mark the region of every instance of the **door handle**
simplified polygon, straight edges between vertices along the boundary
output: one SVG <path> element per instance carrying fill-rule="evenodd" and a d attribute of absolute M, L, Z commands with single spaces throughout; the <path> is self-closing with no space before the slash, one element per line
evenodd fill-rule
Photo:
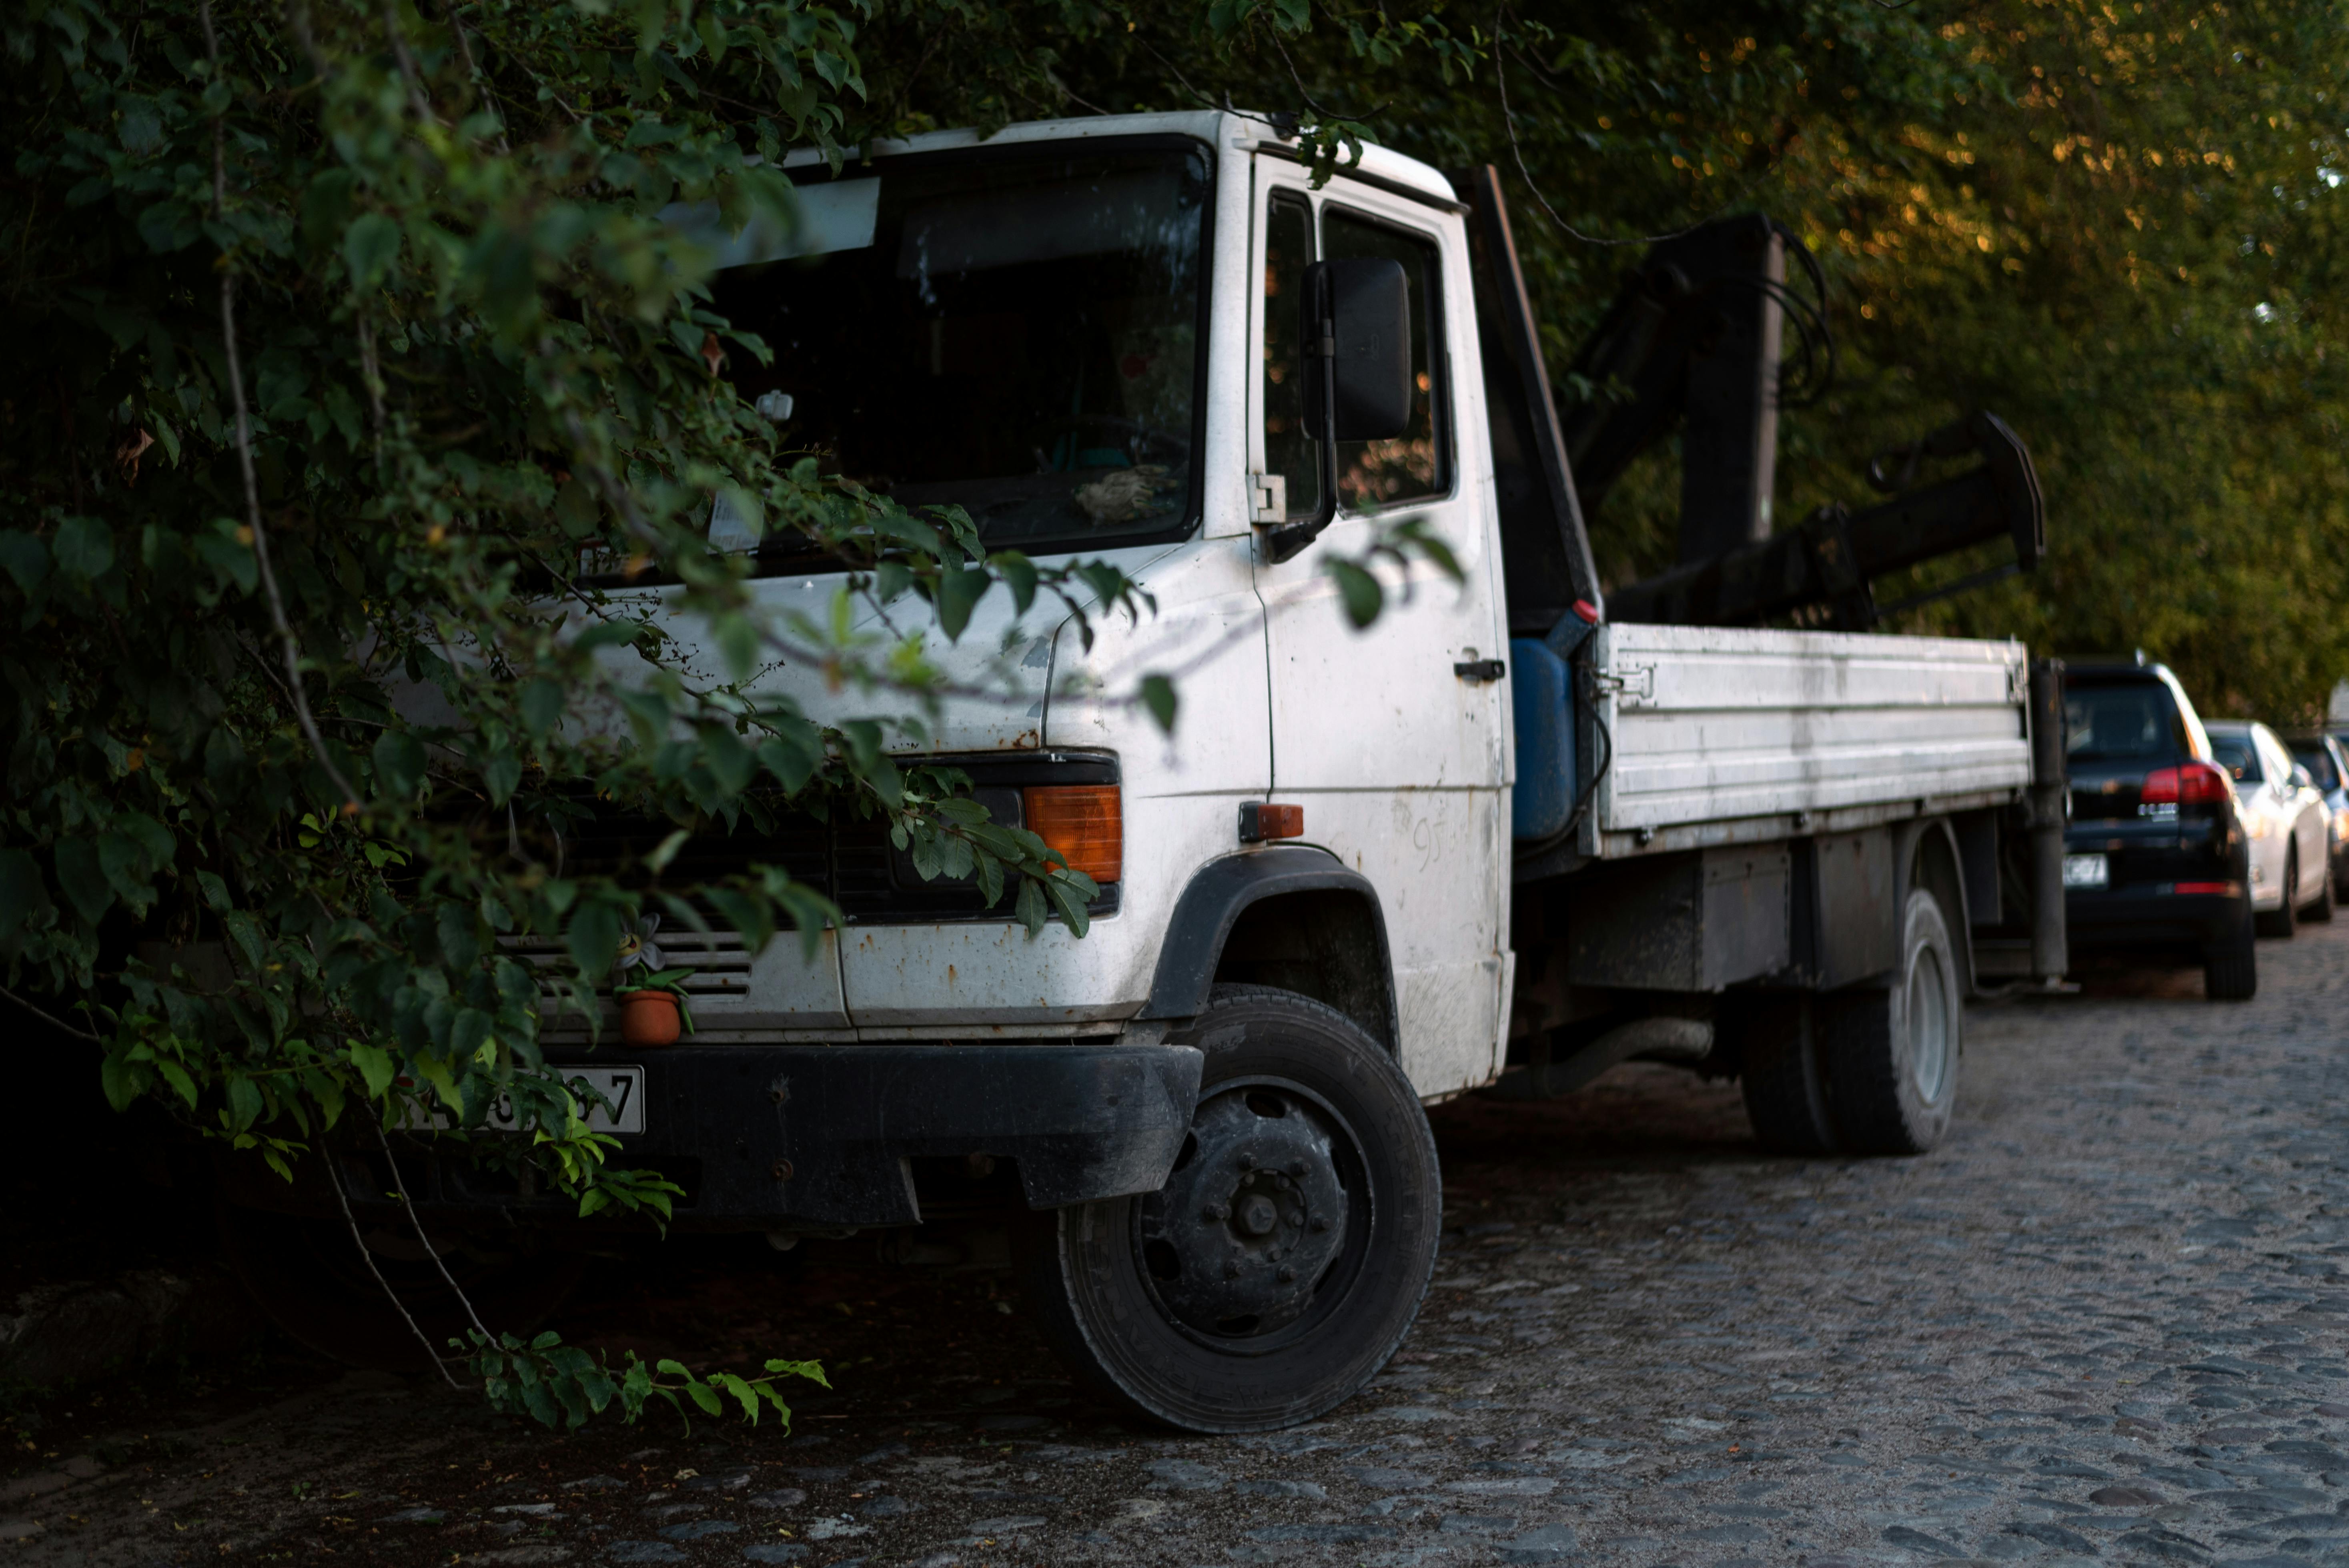
<path fill-rule="evenodd" d="M 1499 659 L 1484 659 L 1480 660 L 1454 663 L 1453 666 L 1455 676 L 1471 683 L 1500 680 L 1506 673 L 1506 663 Z"/>

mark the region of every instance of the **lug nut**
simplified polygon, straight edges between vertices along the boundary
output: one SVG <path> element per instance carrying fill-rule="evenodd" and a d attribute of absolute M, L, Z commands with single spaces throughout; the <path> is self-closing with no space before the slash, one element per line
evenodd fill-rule
<path fill-rule="evenodd" d="M 1330 1221 L 1328 1216 L 1315 1215 L 1310 1222 L 1310 1228 L 1317 1233 L 1327 1233 L 1330 1228 Z"/>
<path fill-rule="evenodd" d="M 1280 1283 L 1286 1284 L 1294 1282 L 1296 1278 L 1296 1271 L 1292 1266 L 1284 1265 L 1278 1270 L 1278 1278 Z"/>
<path fill-rule="evenodd" d="M 1251 1152 L 1242 1151 L 1237 1158 L 1239 1168 L 1245 1171 L 1251 1171 L 1255 1169 L 1257 1164 L 1256 1157 Z"/>

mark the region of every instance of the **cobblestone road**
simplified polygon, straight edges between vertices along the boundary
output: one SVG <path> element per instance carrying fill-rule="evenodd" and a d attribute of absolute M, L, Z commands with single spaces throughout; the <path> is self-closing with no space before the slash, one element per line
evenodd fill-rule
<path fill-rule="evenodd" d="M 2349 1147 L 2343 1020 L 2349 998 L 2349 923 L 2262 948 L 2262 995 L 2247 1007 L 2202 1003 L 2198 975 L 2106 974 L 2079 996 L 1975 1009 L 1954 1136 L 1926 1160 L 1795 1161 L 1755 1152 L 1733 1088 L 1633 1067 L 1555 1106 L 1464 1102 L 1438 1111 L 1453 1223 L 1435 1289 L 1406 1351 L 1370 1393 L 1311 1428 L 1256 1439 L 1177 1440 L 1121 1429 L 1072 1396 L 994 1277 L 882 1269 L 849 1243 L 798 1265 L 679 1249 L 678 1274 L 658 1288 L 603 1284 L 566 1327 L 718 1357 L 755 1349 L 821 1356 L 838 1369 L 838 1397 L 807 1400 L 794 1434 L 657 1424 L 547 1440 L 419 1383 L 277 1361 L 254 1373 L 270 1391 L 52 1414 L 44 1444 L 0 1502 L 22 1563 L 352 1563 L 955 1564 L 1497 1563 L 1854 1564 L 1950 1562 L 2349 1563 Z"/>

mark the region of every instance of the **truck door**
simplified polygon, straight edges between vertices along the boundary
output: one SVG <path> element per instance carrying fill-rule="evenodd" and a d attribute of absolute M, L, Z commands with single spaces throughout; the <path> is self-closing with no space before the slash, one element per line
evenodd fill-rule
<path fill-rule="evenodd" d="M 1255 379 L 1251 469 L 1281 481 L 1288 516 L 1309 514 L 1319 497 L 1315 446 L 1302 426 L 1299 303 L 1304 266 L 1320 257 L 1378 256 L 1400 262 L 1411 284 L 1414 405 L 1412 426 L 1398 440 L 1343 445 L 1338 453 L 1341 508 L 1336 521 L 1296 558 L 1255 569 L 1268 616 L 1274 799 L 1304 806 L 1305 835 L 1363 872 L 1380 892 L 1396 973 L 1403 1065 L 1423 1096 L 1480 1085 L 1494 1073 L 1506 992 L 1507 838 L 1504 686 L 1485 663 L 1506 656 L 1480 383 L 1457 368 L 1477 366 L 1464 232 L 1426 207 L 1341 179 L 1321 192 L 1309 191 L 1302 170 L 1260 164 L 1261 375 Z M 1423 517 L 1457 553 L 1467 580 L 1457 587 L 1428 565 L 1383 572 L 1388 610 L 1367 633 L 1350 628 L 1326 562 L 1361 555 L 1376 536 L 1379 518 Z"/>

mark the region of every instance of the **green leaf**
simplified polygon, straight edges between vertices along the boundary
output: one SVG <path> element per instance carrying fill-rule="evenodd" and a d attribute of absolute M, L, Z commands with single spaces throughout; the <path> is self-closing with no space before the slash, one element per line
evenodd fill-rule
<path fill-rule="evenodd" d="M 523 769 L 523 760 L 519 753 L 511 749 L 502 749 L 493 754 L 482 767 L 482 779 L 493 804 L 502 806 L 513 794 L 520 784 Z"/>
<path fill-rule="evenodd" d="M 196 1108 L 199 1097 L 197 1088 L 189 1074 L 177 1063 L 167 1060 L 158 1060 L 156 1069 L 191 1109 Z"/>
<path fill-rule="evenodd" d="M 94 517 L 78 516 L 68 517 L 59 524 L 50 548 L 58 568 L 68 575 L 87 582 L 101 575 L 115 562 L 115 548 L 111 532 L 105 521 Z"/>
<path fill-rule="evenodd" d="M 361 1075 L 370 1097 L 380 1098 L 388 1090 L 397 1076 L 397 1064 L 389 1052 L 380 1047 L 353 1039 L 347 1045 L 347 1055 Z"/>
<path fill-rule="evenodd" d="M 552 733 L 562 719 L 566 704 L 564 688 L 553 679 L 542 676 L 530 681 L 523 689 L 519 706 L 524 725 L 532 735 L 543 738 Z"/>
<path fill-rule="evenodd" d="M 31 596 L 47 580 L 51 567 L 48 549 L 36 536 L 14 530 L 0 531 L 0 568 L 5 568 L 24 593 Z"/>
<path fill-rule="evenodd" d="M 595 899 L 583 903 L 573 914 L 566 934 L 566 947 L 584 975 L 592 982 L 600 981 L 610 968 L 624 932 L 621 912 L 613 904 Z"/>
<path fill-rule="evenodd" d="M 368 211 L 355 219 L 345 232 L 342 253 L 355 290 L 373 289 L 398 255 L 402 238 L 399 223 L 385 214 Z"/>
<path fill-rule="evenodd" d="M 29 923 L 47 914 L 52 907 L 36 862 L 27 851 L 13 849 L 0 851 L 0 940 L 4 940 Z"/>
<path fill-rule="evenodd" d="M 388 796 L 403 799 L 413 795 L 423 782 L 428 764 L 425 750 L 414 736 L 402 730 L 386 729 L 377 740 L 371 753 L 380 789 Z"/>
<path fill-rule="evenodd" d="M 985 571 L 959 568 L 949 564 L 942 565 L 936 589 L 939 626 L 950 641 L 957 641 L 968 625 L 974 610 L 992 584 L 992 578 Z"/>
<path fill-rule="evenodd" d="M 1039 581 L 1037 569 L 1028 557 L 1017 551 L 999 552 L 988 559 L 1004 582 L 1011 594 L 1016 614 L 1024 615 L 1034 601 Z"/>
<path fill-rule="evenodd" d="M 259 1119 L 264 1109 L 261 1090 L 252 1078 L 241 1073 L 229 1078 L 226 1087 L 229 1113 L 229 1125 L 233 1130 L 243 1131 Z"/>
<path fill-rule="evenodd" d="M 1172 736 L 1178 710 L 1178 696 L 1173 681 L 1164 675 L 1154 673 L 1144 676 L 1141 682 L 1139 695 L 1145 708 L 1163 732 Z"/>
<path fill-rule="evenodd" d="M 78 839 L 59 840 L 54 849 L 54 862 L 58 882 L 70 903 L 88 923 L 95 926 L 115 900 L 116 892 L 102 869 L 96 848 Z"/>
<path fill-rule="evenodd" d="M 1374 576 L 1368 571 L 1351 562 L 1333 559 L 1325 562 L 1326 569 L 1339 584 L 1343 610 L 1348 619 L 1356 629 L 1366 629 L 1376 620 L 1382 608 L 1383 592 Z"/>

